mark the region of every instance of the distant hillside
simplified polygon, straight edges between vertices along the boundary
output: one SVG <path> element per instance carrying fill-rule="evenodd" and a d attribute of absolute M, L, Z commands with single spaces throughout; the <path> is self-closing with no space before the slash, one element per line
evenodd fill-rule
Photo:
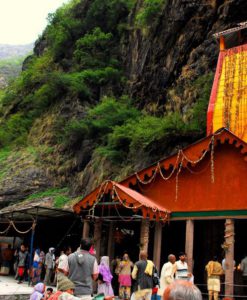
<path fill-rule="evenodd" d="M 9 80 L 10 80 L 17 77 L 21 71 L 22 67 L 23 59 L 24 61 L 25 56 L 21 56 L 23 57 L 17 57 L 10 59 L 0 59 L 0 89 L 2 89 L 8 86 Z"/>
<path fill-rule="evenodd" d="M 31 52 L 33 48 L 33 44 L 20 45 L 16 45 L 0 44 L 0 59 L 7 59 L 15 57 L 25 56 L 30 52 Z"/>
<path fill-rule="evenodd" d="M 33 44 L 21 45 L 10 45 L 0 44 L 0 89 L 6 88 L 8 84 L 10 79 L 16 78 L 19 74 L 21 70 L 22 66 L 22 64 L 26 56 L 31 52 L 33 48 Z"/>

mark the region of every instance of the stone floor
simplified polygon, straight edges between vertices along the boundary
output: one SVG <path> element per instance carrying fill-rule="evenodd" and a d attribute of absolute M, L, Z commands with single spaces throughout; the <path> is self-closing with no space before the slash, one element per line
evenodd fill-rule
<path fill-rule="evenodd" d="M 33 288 L 28 286 L 28 283 L 17 284 L 16 279 L 15 281 L 14 277 L 8 276 L 0 276 L 0 299 L 6 299 L 9 297 L 2 298 L 2 296 L 12 295 L 10 296 L 17 295 L 30 295 L 33 290 Z M 15 298 L 10 298 L 13 299 Z"/>

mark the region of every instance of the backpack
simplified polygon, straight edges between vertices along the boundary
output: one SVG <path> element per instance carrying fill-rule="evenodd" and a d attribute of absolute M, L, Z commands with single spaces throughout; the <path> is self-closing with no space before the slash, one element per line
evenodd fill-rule
<path fill-rule="evenodd" d="M 152 277 L 153 283 L 153 287 L 159 286 L 160 288 L 160 281 L 157 269 L 154 265 L 153 269 L 153 273 Z"/>

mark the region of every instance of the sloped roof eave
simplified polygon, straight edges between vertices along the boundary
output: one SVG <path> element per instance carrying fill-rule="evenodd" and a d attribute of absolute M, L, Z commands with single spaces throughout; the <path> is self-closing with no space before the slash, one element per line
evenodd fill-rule
<path fill-rule="evenodd" d="M 231 145 L 235 143 L 235 147 L 239 147 L 242 146 L 241 153 L 243 154 L 247 153 L 247 144 L 242 140 L 238 137 L 233 134 L 232 132 L 225 128 L 221 128 L 216 132 L 186 147 L 182 150 L 184 154 L 189 156 L 192 148 L 193 148 L 194 152 L 194 156 L 190 159 L 199 159 L 204 152 L 209 150 L 210 144 L 213 136 L 215 138 L 214 142 L 215 146 L 218 140 L 221 144 L 225 143 L 227 139 Z M 166 169 L 168 169 L 173 166 L 177 163 L 177 154 L 173 155 L 165 158 L 138 172 L 138 176 L 143 180 L 146 175 L 150 177 L 154 174 L 157 164 Z M 76 204 L 75 204 L 73 208 L 76 213 L 80 214 L 81 207 L 91 206 L 96 200 L 100 193 L 102 189 L 102 184 L 89 194 Z M 115 183 L 115 186 L 122 187 L 119 189 L 128 189 L 128 194 L 130 190 L 133 197 L 137 197 L 137 194 L 144 196 L 128 187 L 131 184 L 135 185 L 138 179 L 136 173 L 128 177 L 118 183 Z M 158 208 L 158 204 L 150 198 L 149 201 L 144 202 L 149 204 L 149 208 L 153 206 L 154 211 L 157 207 Z M 167 212 L 168 215 L 171 212 L 162 207 L 159 207 L 163 212 Z M 115 182 L 110 181 L 106 181 L 111 185 Z M 106 188 L 107 192 L 112 186 Z M 188 162 L 183 162 L 183 164 L 187 164 Z"/>

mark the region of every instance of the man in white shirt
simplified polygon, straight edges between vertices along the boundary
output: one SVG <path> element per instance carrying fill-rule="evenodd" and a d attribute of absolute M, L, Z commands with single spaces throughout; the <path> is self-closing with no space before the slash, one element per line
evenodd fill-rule
<path fill-rule="evenodd" d="M 72 253 L 71 248 L 72 247 L 65 247 L 63 252 L 62 250 L 60 257 L 58 258 L 57 275 L 57 287 L 59 290 L 59 282 L 64 276 L 67 277 L 69 273 L 69 267 L 68 260 L 68 256 Z"/>
<path fill-rule="evenodd" d="M 160 287 L 158 291 L 158 296 L 159 294 L 162 298 L 164 293 L 164 292 L 168 285 L 169 286 L 174 280 L 174 275 L 176 258 L 175 255 L 171 254 L 168 257 L 168 262 L 164 264 L 161 271 L 160 280 Z"/>
<path fill-rule="evenodd" d="M 188 266 L 186 260 L 186 254 L 184 252 L 180 252 L 179 255 L 179 260 L 175 262 L 175 279 L 178 280 L 184 280 L 189 281 L 192 275 L 192 274 L 188 272 Z"/>

